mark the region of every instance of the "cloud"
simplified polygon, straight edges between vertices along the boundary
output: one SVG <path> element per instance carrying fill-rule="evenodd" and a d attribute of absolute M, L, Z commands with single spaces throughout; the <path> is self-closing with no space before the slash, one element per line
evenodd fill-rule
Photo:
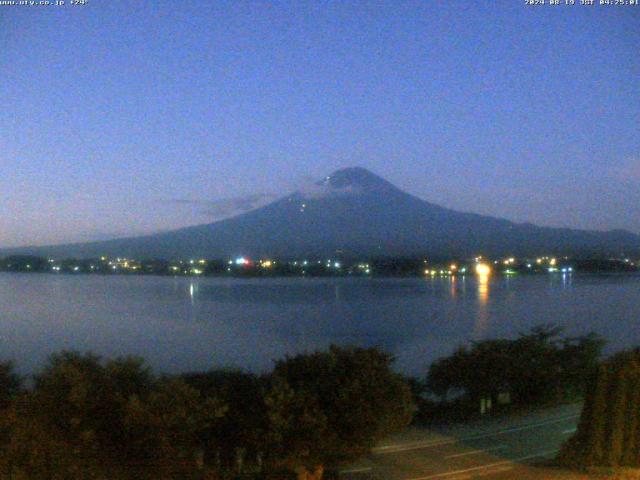
<path fill-rule="evenodd" d="M 264 205 L 275 199 L 278 196 L 271 194 L 260 193 L 243 196 L 216 200 L 200 200 L 178 199 L 173 199 L 172 203 L 180 205 L 195 206 L 200 207 L 202 214 L 215 218 L 222 218 L 227 217 L 255 209 Z"/>
<path fill-rule="evenodd" d="M 197 207 L 200 213 L 214 219 L 220 219 L 229 217 L 264 206 L 278 198 L 285 197 L 288 192 L 282 192 L 281 194 L 259 193 L 215 200 L 185 199 L 173 199 L 169 201 L 174 205 Z M 325 180 L 319 183 L 316 179 L 308 177 L 300 184 L 291 186 L 290 192 L 297 193 L 310 200 L 347 195 L 356 195 L 361 193 L 362 189 L 358 186 L 349 185 L 344 187 L 335 187 Z"/>

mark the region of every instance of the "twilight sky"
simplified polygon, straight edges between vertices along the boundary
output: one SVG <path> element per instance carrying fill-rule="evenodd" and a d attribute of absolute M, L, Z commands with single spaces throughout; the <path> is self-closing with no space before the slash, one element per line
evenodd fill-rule
<path fill-rule="evenodd" d="M 600 229 L 623 228 L 640 233 L 640 6 L 525 6 L 523 1 L 330 1 L 289 2 L 117 1 L 90 0 L 87 6 L 0 7 L 0 247 L 104 239 L 208 222 L 290 192 L 345 166 L 364 166 L 420 198 L 452 208 L 545 225 Z"/>

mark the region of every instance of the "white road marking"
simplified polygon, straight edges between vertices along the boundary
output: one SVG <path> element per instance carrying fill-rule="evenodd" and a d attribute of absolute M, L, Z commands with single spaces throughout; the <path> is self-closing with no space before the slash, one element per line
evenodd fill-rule
<path fill-rule="evenodd" d="M 484 438 L 540 427 L 551 424 L 560 422 L 574 418 L 579 418 L 579 413 L 537 423 L 517 427 L 513 427 L 489 433 L 473 435 L 456 439 L 439 440 L 390 445 L 379 447 L 372 449 L 372 453 L 377 454 L 385 454 L 401 452 L 412 450 L 431 448 L 439 446 L 447 445 L 459 442 Z"/>
<path fill-rule="evenodd" d="M 570 429 L 562 431 L 562 434 L 568 434 L 576 432 L 576 428 L 572 428 L 574 429 Z"/>
<path fill-rule="evenodd" d="M 377 454 L 384 454 L 400 452 L 410 450 L 429 448 L 456 443 L 460 440 L 454 439 L 450 439 L 446 440 L 435 440 L 422 442 L 418 442 L 403 444 L 398 444 L 386 446 L 378 447 L 372 449 L 372 453 Z"/>
<path fill-rule="evenodd" d="M 492 448 L 473 450 L 461 453 L 450 455 L 443 457 L 446 459 L 454 458 L 471 455 L 484 453 L 486 452 L 503 449 L 507 448 L 507 446 L 505 445 L 498 445 L 500 446 L 490 447 Z"/>
<path fill-rule="evenodd" d="M 469 468 L 450 472 L 444 472 L 427 476 L 408 479 L 405 480 L 427 480 L 439 478 L 448 477 L 459 474 L 476 471 L 499 466 L 507 465 L 534 458 L 543 457 L 557 452 L 557 450 L 549 450 L 509 460 L 501 461 Z"/>
<path fill-rule="evenodd" d="M 339 471 L 340 474 L 354 473 L 358 473 L 371 471 L 371 467 L 365 467 L 361 468 L 354 468 L 350 469 L 342 470 Z"/>

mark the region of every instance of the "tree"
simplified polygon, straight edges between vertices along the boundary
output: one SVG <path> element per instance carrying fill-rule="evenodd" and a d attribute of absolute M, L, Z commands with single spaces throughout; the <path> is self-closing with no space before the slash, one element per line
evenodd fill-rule
<path fill-rule="evenodd" d="M 100 391 L 102 382 L 101 369 L 96 356 L 82 355 L 72 352 L 64 352 L 52 356 L 48 365 L 41 374 L 36 376 L 34 389 L 18 398 L 11 413 L 12 425 L 11 439 L 6 455 L 13 468 L 31 478 L 53 479 L 66 476 L 71 477 L 98 475 L 99 469 L 100 447 L 97 440 L 97 433 L 100 429 Z"/>
<path fill-rule="evenodd" d="M 636 467 L 640 466 L 640 448 L 638 437 L 640 402 L 640 349 L 619 353 L 601 364 L 589 385 L 586 400 L 576 434 L 563 446 L 559 458 L 564 463 L 581 466 L 627 466 Z"/>
<path fill-rule="evenodd" d="M 136 478 L 160 479 L 188 478 L 203 467 L 203 453 L 200 441 L 202 432 L 210 428 L 226 411 L 226 407 L 213 398 L 203 400 L 198 391 L 186 384 L 181 378 L 166 378 L 159 381 L 145 398 L 134 396 L 129 398 L 124 421 L 124 428 L 128 435 L 127 450 L 129 461 L 127 467 L 129 473 L 136 471 Z"/>
<path fill-rule="evenodd" d="M 621 462 L 624 465 L 633 465 L 637 463 L 640 452 L 640 364 L 638 359 L 634 359 L 629 366 L 629 388 L 628 392 L 629 398 L 627 405 L 627 417 L 628 425 L 627 425 Z"/>
<path fill-rule="evenodd" d="M 199 469 L 199 434 L 224 412 L 222 406 L 211 399 L 203 402 L 198 392 L 177 379 L 156 379 L 140 359 L 127 358 L 104 362 L 97 356 L 72 352 L 64 352 L 50 356 L 49 364 L 35 378 L 34 388 L 21 394 L 14 403 L 8 416 L 12 437 L 4 452 L 4 463 L 11 472 L 31 478 L 135 479 L 168 478 L 176 468 L 183 479 Z"/>
<path fill-rule="evenodd" d="M 12 403 L 20 392 L 22 385 L 22 379 L 14 371 L 14 367 L 12 362 L 0 363 L 0 448 L 4 447 L 9 440 L 10 428 L 10 424 L 8 414 Z"/>
<path fill-rule="evenodd" d="M 272 445 L 269 458 L 273 463 L 283 465 L 297 473 L 299 479 L 320 479 L 325 465 L 337 464 L 354 459 L 366 452 L 383 437 L 406 426 L 411 420 L 414 408 L 410 389 L 401 376 L 391 371 L 392 357 L 375 348 L 343 348 L 332 346 L 328 352 L 319 352 L 289 357 L 277 363 L 272 376 L 271 386 L 266 399 L 269 415 L 269 435 Z"/>
<path fill-rule="evenodd" d="M 610 408 L 608 423 L 608 438 L 607 447 L 604 457 L 604 463 L 614 466 L 620 464 L 624 447 L 625 431 L 628 411 L 627 406 L 629 400 L 628 395 L 629 379 L 626 366 L 622 366 L 615 374 L 609 398 Z"/>
<path fill-rule="evenodd" d="M 309 390 L 300 389 L 296 392 L 283 377 L 275 377 L 265 399 L 268 418 L 268 429 L 267 433 L 269 470 L 281 473 L 294 471 L 300 480 L 320 480 L 326 460 L 323 455 L 331 442 L 336 436 L 335 432 L 330 430 L 329 420 L 319 403 L 316 392 Z"/>
<path fill-rule="evenodd" d="M 534 404 L 564 396 L 574 395 L 583 391 L 588 372 L 594 369 L 603 345 L 602 339 L 593 334 L 576 338 L 559 339 L 561 329 L 549 326 L 537 327 L 513 340 L 506 339 L 488 340 L 471 343 L 470 347 L 461 347 L 450 356 L 438 360 L 431 365 L 427 377 L 427 386 L 430 391 L 445 401 L 452 392 L 460 392 L 474 405 L 480 398 L 496 397 L 498 393 L 507 391 L 516 404 Z"/>
<path fill-rule="evenodd" d="M 21 388 L 22 384 L 22 380 L 20 376 L 15 373 L 13 362 L 6 362 L 0 363 L 0 410 L 5 410 L 9 405 L 13 398 L 17 395 Z"/>
<path fill-rule="evenodd" d="M 202 441 L 205 448 L 205 460 L 230 469 L 241 470 L 246 457 L 258 464 L 265 449 L 265 436 L 267 425 L 267 419 L 264 393 L 265 379 L 251 373 L 235 370 L 212 370 L 204 373 L 194 373 L 181 375 L 185 382 L 197 390 L 204 399 L 216 398 L 227 406 L 227 414 L 212 427 L 202 433 Z"/>
<path fill-rule="evenodd" d="M 301 480 L 320 480 L 325 466 L 349 461 L 366 452 L 381 438 L 407 425 L 413 415 L 412 392 L 402 377 L 391 369 L 393 358 L 377 349 L 331 347 L 329 351 L 300 355 L 277 362 L 274 372 L 268 378 L 232 371 L 215 371 L 178 377 L 155 377 L 139 358 L 127 358 L 105 361 L 90 353 L 62 352 L 51 356 L 46 366 L 35 376 L 32 388 L 21 391 L 10 367 L 0 368 L 0 385 L 5 384 L 7 407 L 2 417 L 2 426 L 7 434 L 0 455 L 0 463 L 9 478 L 56 480 L 70 479 L 101 480 L 201 479 L 210 473 L 230 473 L 209 468 L 217 450 L 223 450 L 228 458 L 227 469 L 246 452 L 261 454 L 268 474 L 279 472 L 295 473 Z"/>
<path fill-rule="evenodd" d="M 561 383 L 565 389 L 574 389 L 573 394 L 578 395 L 584 395 L 587 383 L 586 381 L 593 372 L 597 365 L 603 349 L 605 342 L 600 336 L 594 333 L 590 333 L 581 337 L 561 339 L 558 363 L 561 367 Z"/>

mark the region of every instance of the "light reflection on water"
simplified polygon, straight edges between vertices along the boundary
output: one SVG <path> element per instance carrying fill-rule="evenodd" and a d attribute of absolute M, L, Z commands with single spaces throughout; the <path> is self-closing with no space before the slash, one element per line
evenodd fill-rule
<path fill-rule="evenodd" d="M 397 356 L 398 369 L 410 374 L 424 374 L 429 363 L 469 340 L 514 335 L 539 324 L 554 323 L 565 325 L 568 334 L 577 335 L 594 330 L 606 336 L 613 349 L 640 344 L 640 276 L 593 276 L 551 275 L 477 278 L 473 275 L 455 278 L 369 279 L 235 279 L 16 274 L 0 274 L 0 358 L 14 358 L 23 372 L 29 372 L 41 365 L 48 354 L 61 348 L 90 349 L 107 356 L 135 354 L 144 356 L 157 369 L 170 372 L 225 366 L 237 366 L 259 371 L 271 368 L 273 360 L 290 353 L 326 347 L 331 343 L 381 346 Z"/>
<path fill-rule="evenodd" d="M 479 275 L 476 280 L 478 296 L 478 307 L 474 329 L 474 339 L 480 339 L 485 337 L 489 327 L 489 316 L 488 307 L 490 283 L 489 275 Z"/>

